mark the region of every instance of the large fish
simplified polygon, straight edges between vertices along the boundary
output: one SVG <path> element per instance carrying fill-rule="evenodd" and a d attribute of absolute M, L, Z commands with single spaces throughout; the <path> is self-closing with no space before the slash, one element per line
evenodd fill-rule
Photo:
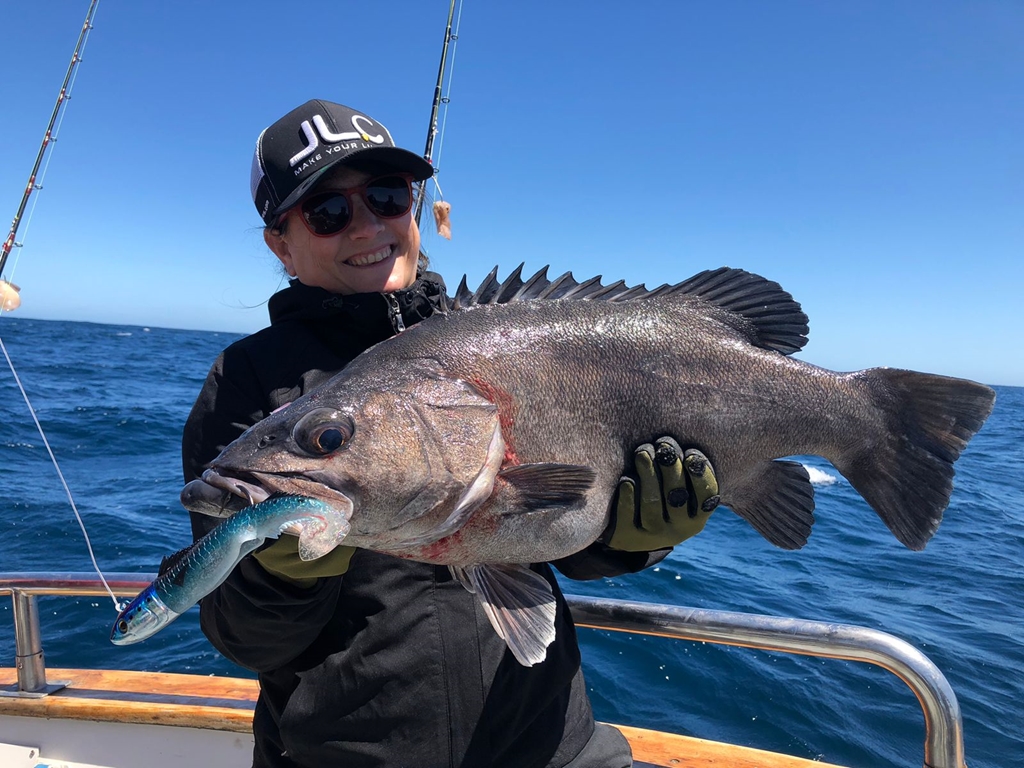
<path fill-rule="evenodd" d="M 666 433 L 705 452 L 715 467 L 722 501 L 775 545 L 792 550 L 805 545 L 813 522 L 813 490 L 803 466 L 780 457 L 817 454 L 832 462 L 905 546 L 921 550 L 936 530 L 952 491 L 953 463 L 991 411 L 995 393 L 981 383 L 884 367 L 840 374 L 791 358 L 806 343 L 807 319 L 796 302 L 775 283 L 741 270 L 723 268 L 654 290 L 546 277 L 545 270 L 524 282 L 518 270 L 500 284 L 492 273 L 475 293 L 461 285 L 452 308 L 366 351 L 328 382 L 256 424 L 223 451 L 204 474 L 205 483 L 261 502 L 274 492 L 320 499 L 350 514 L 346 544 L 451 567 L 456 577 L 480 598 L 495 628 L 524 665 L 541 661 L 553 636 L 553 601 L 547 583 L 523 564 L 560 558 L 585 548 L 603 532 L 624 459 L 636 445 Z"/>

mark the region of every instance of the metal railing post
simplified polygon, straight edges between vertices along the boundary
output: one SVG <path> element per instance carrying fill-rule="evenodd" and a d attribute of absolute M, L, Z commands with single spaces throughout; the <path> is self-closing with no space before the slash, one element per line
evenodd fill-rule
<path fill-rule="evenodd" d="M 12 590 L 12 597 L 14 616 L 16 665 L 18 680 L 18 690 L 26 692 L 38 692 L 47 689 L 46 674 L 41 640 L 37 599 L 35 595 L 26 594 L 19 590 Z"/>

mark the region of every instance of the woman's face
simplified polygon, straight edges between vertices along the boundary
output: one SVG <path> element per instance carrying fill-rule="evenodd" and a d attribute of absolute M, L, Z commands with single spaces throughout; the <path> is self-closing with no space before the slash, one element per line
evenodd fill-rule
<path fill-rule="evenodd" d="M 350 294 L 367 292 L 390 292 L 409 287 L 416 279 L 420 241 L 420 235 L 411 211 L 397 218 L 379 218 L 368 208 L 361 194 L 350 195 L 353 210 L 351 222 L 341 233 L 327 237 L 314 236 L 305 225 L 298 205 L 283 214 L 284 232 L 263 231 L 267 244 L 280 260 L 288 274 L 308 286 L 317 286 L 338 294 Z M 328 174 L 309 194 L 349 189 L 363 184 L 374 176 L 367 173 L 342 167 Z"/>

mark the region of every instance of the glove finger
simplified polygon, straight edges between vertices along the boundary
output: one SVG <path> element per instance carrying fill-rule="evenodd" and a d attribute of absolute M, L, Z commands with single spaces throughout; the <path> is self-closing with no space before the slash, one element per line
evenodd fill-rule
<path fill-rule="evenodd" d="M 671 436 L 665 436 L 657 440 L 655 446 L 655 453 L 661 479 L 661 496 L 665 501 L 664 520 L 669 521 L 673 510 L 687 508 L 691 495 L 688 489 L 688 479 L 685 471 L 683 459 L 684 453 L 676 441 Z"/>
<path fill-rule="evenodd" d="M 683 461 L 694 499 L 689 511 L 690 516 L 709 515 L 718 505 L 720 501 L 718 482 L 711 464 L 703 453 L 695 449 L 688 449 L 684 454 Z"/>
<path fill-rule="evenodd" d="M 618 526 L 639 525 L 639 512 L 636 495 L 636 482 L 630 477 L 623 475 L 620 479 L 617 491 L 616 502 L 614 506 L 614 516 L 610 522 L 606 536 L 610 536 L 614 533 Z"/>
<path fill-rule="evenodd" d="M 655 464 L 655 450 L 653 445 L 645 442 L 634 451 L 634 465 L 640 490 L 640 505 L 656 500 L 660 500 L 659 476 Z"/>
<path fill-rule="evenodd" d="M 347 572 L 351 558 L 355 551 L 354 547 L 338 546 L 322 557 L 309 561 L 302 561 L 298 552 L 298 537 L 290 535 L 282 535 L 275 542 L 253 554 L 264 569 L 274 575 L 302 586 L 312 586 L 318 578 L 340 575 Z"/>

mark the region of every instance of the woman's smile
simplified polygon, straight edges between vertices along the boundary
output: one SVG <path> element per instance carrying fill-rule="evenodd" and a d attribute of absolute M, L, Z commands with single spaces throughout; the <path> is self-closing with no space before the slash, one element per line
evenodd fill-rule
<path fill-rule="evenodd" d="M 394 245 L 388 245 L 378 250 L 368 254 L 359 254 L 348 258 L 345 263 L 350 266 L 362 267 L 374 265 L 392 257 L 394 252 Z"/>

